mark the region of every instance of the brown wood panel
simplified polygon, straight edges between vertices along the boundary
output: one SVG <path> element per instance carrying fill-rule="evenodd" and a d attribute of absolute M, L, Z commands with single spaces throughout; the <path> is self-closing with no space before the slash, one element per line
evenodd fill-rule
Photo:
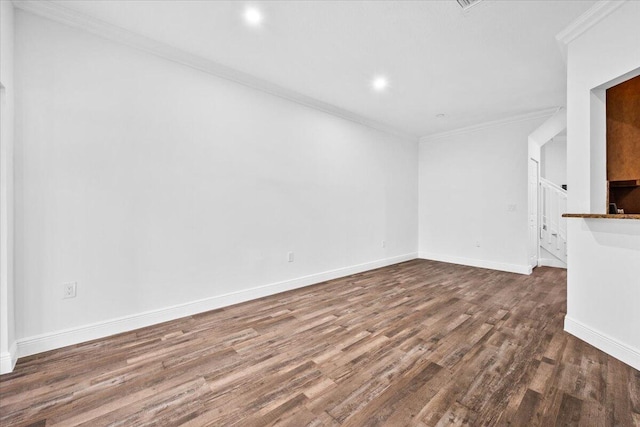
<path fill-rule="evenodd" d="M 640 75 L 606 90 L 606 123 L 607 145 L 607 181 L 613 181 L 640 180 Z"/>
<path fill-rule="evenodd" d="M 538 267 L 531 276 L 527 276 L 422 260 L 416 260 L 106 338 L 20 359 L 14 372 L 0 377 L 0 426 L 152 425 L 231 426 L 317 426 L 554 425 L 635 426 L 640 420 L 640 373 L 562 331 L 566 304 L 566 270 Z"/>
<path fill-rule="evenodd" d="M 640 179 L 640 75 L 607 90 L 606 99 L 607 131 L 607 177 L 609 184 L 608 203 L 614 203 L 626 213 L 635 214 L 640 213 L 640 186 L 636 186 Z"/>

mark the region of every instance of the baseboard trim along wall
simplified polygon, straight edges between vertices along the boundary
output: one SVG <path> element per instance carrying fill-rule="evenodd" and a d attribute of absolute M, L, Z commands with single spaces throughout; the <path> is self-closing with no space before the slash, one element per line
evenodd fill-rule
<path fill-rule="evenodd" d="M 200 313 L 275 294 L 370 270 L 418 258 L 417 253 L 409 253 L 402 255 L 378 260 L 370 262 L 309 275 L 285 281 L 265 285 L 164 308 L 67 329 L 19 339 L 17 343 L 17 354 L 14 350 L 14 364 L 16 355 L 22 357 L 109 336 Z M 11 372 L 13 365 L 9 371 L 2 370 L 2 372 Z"/>
<path fill-rule="evenodd" d="M 567 269 L 567 268 L 566 264 L 561 261 L 561 260 L 549 258 L 540 258 L 538 264 L 539 266 L 543 266 L 559 268 Z"/>
<path fill-rule="evenodd" d="M 565 316 L 564 327 L 565 331 L 590 344 L 602 351 L 640 371 L 640 350 L 629 346 L 603 333 L 593 329 L 586 325 L 568 316 Z"/>
<path fill-rule="evenodd" d="M 0 374 L 4 374 L 7 373 L 12 372 L 15 366 L 17 359 L 17 345 L 15 341 L 7 351 L 0 354 Z"/>
<path fill-rule="evenodd" d="M 490 261 L 485 260 L 460 257 L 426 252 L 419 252 L 419 258 L 461 265 L 484 268 L 515 273 L 529 275 L 532 273 L 531 267 L 524 265 L 513 264 Z"/>

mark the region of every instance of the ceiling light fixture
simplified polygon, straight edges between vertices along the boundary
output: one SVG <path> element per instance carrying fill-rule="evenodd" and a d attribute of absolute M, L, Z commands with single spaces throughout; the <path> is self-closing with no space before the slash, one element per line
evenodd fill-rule
<path fill-rule="evenodd" d="M 255 7 L 251 6 L 246 6 L 244 13 L 244 18 L 247 24 L 254 26 L 259 26 L 263 20 L 263 16 L 260 10 Z"/>
<path fill-rule="evenodd" d="M 373 89 L 377 91 L 381 91 L 385 90 L 388 86 L 388 81 L 386 77 L 382 76 L 378 76 L 373 79 L 372 84 Z"/>

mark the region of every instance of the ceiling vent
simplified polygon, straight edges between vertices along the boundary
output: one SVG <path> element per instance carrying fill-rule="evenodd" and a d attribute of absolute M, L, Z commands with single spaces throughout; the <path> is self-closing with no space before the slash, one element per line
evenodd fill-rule
<path fill-rule="evenodd" d="M 480 3 L 483 0 L 457 0 L 457 3 L 461 6 L 464 11 L 466 11 Z"/>

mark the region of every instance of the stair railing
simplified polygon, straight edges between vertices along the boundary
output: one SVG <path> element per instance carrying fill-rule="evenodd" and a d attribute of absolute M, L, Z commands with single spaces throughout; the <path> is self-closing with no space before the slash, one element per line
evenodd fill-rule
<path fill-rule="evenodd" d="M 566 219 L 562 218 L 562 214 L 566 212 L 567 204 L 567 191 L 561 187 L 546 179 L 540 177 L 540 205 L 541 209 L 540 242 L 541 246 L 566 263 L 566 259 L 567 253 L 566 248 L 567 244 L 566 235 Z"/>

